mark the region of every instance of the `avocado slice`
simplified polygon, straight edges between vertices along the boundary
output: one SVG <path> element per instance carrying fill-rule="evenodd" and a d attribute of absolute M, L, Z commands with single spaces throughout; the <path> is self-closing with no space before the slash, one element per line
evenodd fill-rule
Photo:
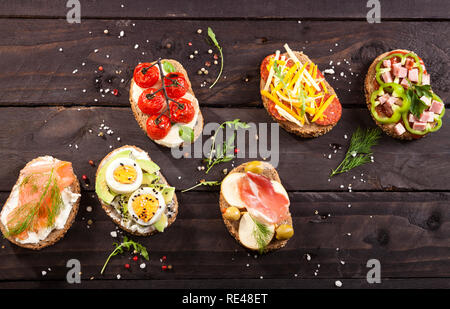
<path fill-rule="evenodd" d="M 154 173 L 160 170 L 159 166 L 155 163 L 153 161 L 147 160 L 138 159 L 136 161 L 141 168 L 141 169 L 150 174 Z"/>
<path fill-rule="evenodd" d="M 153 225 L 156 229 L 157 231 L 162 232 L 163 232 L 167 225 L 168 221 L 168 219 L 164 212 L 163 214 L 162 212 L 160 219 L 155 223 Z"/>
<path fill-rule="evenodd" d="M 155 182 L 159 180 L 159 176 L 158 176 L 155 174 L 143 173 L 143 177 L 142 184 L 147 185 L 151 185 Z"/>
<path fill-rule="evenodd" d="M 153 184 L 148 186 L 151 187 L 161 192 L 165 201 L 166 204 L 169 204 L 172 200 L 174 196 L 175 188 L 176 187 L 171 187 L 164 184 Z"/>
<path fill-rule="evenodd" d="M 126 150 L 117 154 L 110 159 L 107 163 L 102 166 L 96 178 L 96 182 L 95 189 L 96 193 L 100 199 L 104 201 L 106 204 L 110 204 L 114 199 L 117 194 L 109 190 L 109 187 L 107 186 L 106 179 L 106 172 L 107 168 L 112 161 L 118 158 L 129 157 L 131 153 L 131 150 Z"/>

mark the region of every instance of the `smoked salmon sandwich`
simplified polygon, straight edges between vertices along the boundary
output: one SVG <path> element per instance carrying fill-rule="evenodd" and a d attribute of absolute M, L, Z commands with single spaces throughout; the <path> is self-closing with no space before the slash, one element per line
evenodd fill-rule
<path fill-rule="evenodd" d="M 5 238 L 17 245 L 26 248 L 38 250 L 53 244 L 63 237 L 72 224 L 78 211 L 80 196 L 80 186 L 76 176 L 73 171 L 71 162 L 61 161 L 50 156 L 43 156 L 30 161 L 20 172 L 19 177 L 0 213 L 0 228 Z"/>
<path fill-rule="evenodd" d="M 305 138 L 317 137 L 326 133 L 332 129 L 341 118 L 342 107 L 334 90 L 325 79 L 318 67 L 310 58 L 301 52 L 292 51 L 286 43 L 284 47 L 286 51 L 282 55 L 279 51 L 266 57 L 261 64 L 260 71 L 261 76 L 260 85 L 260 90 L 264 106 L 272 118 L 278 122 L 281 127 L 290 132 Z"/>
<path fill-rule="evenodd" d="M 171 59 L 164 59 L 149 63 L 141 63 L 136 66 L 134 72 L 131 82 L 129 98 L 132 110 L 136 120 L 141 128 L 147 135 L 151 139 L 156 143 L 169 148 L 178 147 L 185 143 L 192 143 L 200 136 L 203 129 L 203 117 L 199 107 L 199 103 L 195 96 L 186 71 L 180 63 Z"/>
<path fill-rule="evenodd" d="M 398 49 L 382 54 L 375 59 L 369 68 L 365 81 L 365 93 L 367 106 L 376 124 L 387 134 L 397 139 L 408 140 L 418 139 L 440 129 L 442 125 L 442 119 L 445 112 L 445 105 L 441 98 L 431 90 L 431 78 L 425 67 L 423 60 L 415 53 L 407 50 Z"/>
<path fill-rule="evenodd" d="M 289 209 L 290 203 L 288 195 L 281 182 L 278 173 L 269 163 L 258 161 L 252 161 L 241 165 L 233 169 L 222 181 L 220 195 L 220 208 L 224 222 L 230 233 L 239 243 L 248 249 L 262 253 L 278 249 L 285 246 L 294 233 L 291 215 Z"/>
<path fill-rule="evenodd" d="M 124 230 L 134 235 L 141 236 L 147 236 L 163 231 L 175 221 L 178 211 L 178 205 L 175 188 L 170 186 L 162 174 L 158 165 L 151 160 L 147 152 L 135 146 L 127 145 L 114 150 L 105 157 L 99 165 L 96 176 L 96 185 L 95 190 L 103 208 L 111 219 Z"/>

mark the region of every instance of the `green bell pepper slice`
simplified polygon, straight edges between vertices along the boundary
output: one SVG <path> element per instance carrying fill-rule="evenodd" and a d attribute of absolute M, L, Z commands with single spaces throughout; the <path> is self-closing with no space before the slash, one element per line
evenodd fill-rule
<path fill-rule="evenodd" d="M 373 92 L 371 96 L 371 112 L 374 118 L 379 122 L 384 124 L 391 123 L 397 123 L 401 119 L 402 115 L 406 113 L 406 115 L 411 103 L 405 92 L 403 87 L 397 84 L 393 83 L 381 85 L 379 89 Z M 376 99 L 380 96 L 385 95 L 383 94 L 388 93 L 393 96 L 402 99 L 403 102 L 401 106 L 395 105 L 393 107 L 393 115 L 390 117 L 381 117 L 376 110 Z"/>
<path fill-rule="evenodd" d="M 406 130 L 412 134 L 418 135 L 420 136 L 429 133 L 438 131 L 441 128 L 442 124 L 442 117 L 444 116 L 445 112 L 445 106 L 441 113 L 437 119 L 435 118 L 436 125 L 432 126 L 427 126 L 427 129 L 426 129 L 422 131 L 415 130 L 410 126 L 408 118 L 408 112 L 403 114 L 402 115 L 403 122 L 406 129 Z M 442 99 L 440 97 L 433 93 L 433 99 L 443 103 Z"/>
<path fill-rule="evenodd" d="M 415 61 L 415 67 L 417 67 L 419 71 L 418 82 L 417 84 L 420 85 L 422 84 L 423 68 L 417 55 L 413 53 L 408 53 L 404 54 L 400 53 L 394 53 L 387 56 L 380 60 L 378 64 L 376 66 L 376 79 L 379 85 L 387 84 L 381 79 L 381 66 L 384 60 L 388 60 L 395 57 L 399 57 L 402 59 L 402 63 L 403 63 L 403 59 L 407 59 L 409 57 L 413 58 Z"/>

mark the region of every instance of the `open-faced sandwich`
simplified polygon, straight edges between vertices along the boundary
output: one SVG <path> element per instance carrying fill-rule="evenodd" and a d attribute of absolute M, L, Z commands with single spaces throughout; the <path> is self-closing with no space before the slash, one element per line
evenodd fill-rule
<path fill-rule="evenodd" d="M 201 134 L 203 127 L 203 117 L 197 100 L 192 89 L 187 73 L 181 64 L 175 60 L 165 59 L 149 63 L 141 63 L 136 66 L 131 82 L 129 98 L 134 115 L 139 125 L 147 134 L 150 139 L 161 145 L 172 148 L 177 147 L 185 143 L 191 143 Z"/>
<path fill-rule="evenodd" d="M 161 232 L 175 221 L 179 209 L 174 187 L 169 186 L 166 180 L 161 173 L 159 166 L 154 163 L 146 152 L 138 147 L 126 145 L 111 152 L 100 162 L 96 176 L 96 192 L 103 208 L 116 224 L 129 233 L 140 236 L 147 236 L 157 232 Z"/>
<path fill-rule="evenodd" d="M 316 137 L 324 134 L 331 130 L 338 122 L 342 113 L 342 107 L 334 90 L 328 83 L 316 65 L 302 52 L 293 51 L 285 44 L 286 53 L 280 54 L 280 51 L 266 57 L 263 61 L 260 68 L 261 75 L 260 88 L 263 104 L 270 115 L 275 120 L 286 130 L 302 137 Z"/>
<path fill-rule="evenodd" d="M 235 168 L 226 176 L 221 185 L 220 198 L 220 207 L 224 222 L 231 235 L 246 248 L 262 253 L 282 248 L 293 235 L 292 219 L 289 210 L 290 201 L 287 193 L 280 181 L 277 171 L 269 163 L 258 161 L 252 161 L 241 165 Z"/>
<path fill-rule="evenodd" d="M 20 172 L 19 177 L 1 211 L 0 227 L 3 234 L 10 242 L 22 247 L 38 250 L 53 244 L 63 237 L 72 224 L 78 211 L 80 196 L 80 185 L 74 173 L 70 162 L 61 161 L 50 156 L 44 156 L 31 160 Z"/>
<path fill-rule="evenodd" d="M 445 106 L 441 98 L 431 90 L 430 77 L 421 58 L 413 52 L 399 49 L 385 53 L 377 57 L 369 68 L 365 81 L 365 91 L 367 106 L 373 118 L 379 127 L 389 135 L 395 138 L 406 140 L 418 139 L 432 132 L 439 130 L 442 124 L 442 118 L 445 112 Z"/>

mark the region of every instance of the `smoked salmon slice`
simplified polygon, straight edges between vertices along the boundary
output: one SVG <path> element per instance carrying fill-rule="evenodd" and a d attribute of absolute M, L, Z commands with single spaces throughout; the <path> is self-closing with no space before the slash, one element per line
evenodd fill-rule
<path fill-rule="evenodd" d="M 71 162 L 63 161 L 38 161 L 33 164 L 27 166 L 22 170 L 21 179 L 19 186 L 19 197 L 18 206 L 11 211 L 7 217 L 7 225 L 9 233 L 20 239 L 25 239 L 30 231 L 37 232 L 46 227 L 50 227 L 54 224 L 56 216 L 59 212 L 62 202 L 61 191 L 70 186 L 75 180 Z"/>
<path fill-rule="evenodd" d="M 270 179 L 264 176 L 250 172 L 246 172 L 246 175 L 240 179 L 238 184 L 240 196 L 242 200 L 246 205 L 248 210 L 254 210 L 264 215 L 268 219 L 269 223 L 275 224 L 285 219 L 288 215 L 290 202 L 286 196 L 280 193 L 275 191 L 274 187 Z"/>

